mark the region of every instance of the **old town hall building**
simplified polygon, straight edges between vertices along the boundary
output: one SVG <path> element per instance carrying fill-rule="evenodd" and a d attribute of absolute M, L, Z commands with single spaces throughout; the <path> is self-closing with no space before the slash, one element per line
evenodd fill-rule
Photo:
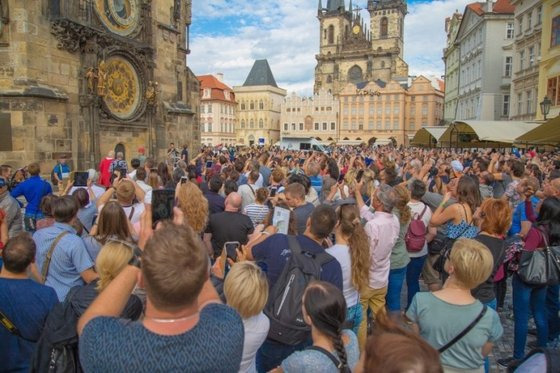
<path fill-rule="evenodd" d="M 317 92 L 322 89 L 329 91 L 336 96 L 343 90 L 347 83 L 357 83 L 380 80 L 387 82 L 391 81 L 406 82 L 408 75 L 408 66 L 403 58 L 403 50 L 404 18 L 407 12 L 406 0 L 368 0 L 367 9 L 370 15 L 370 22 L 369 27 L 362 18 L 358 7 L 352 9 L 352 0 L 346 10 L 345 0 L 327 0 L 326 9 L 323 5 L 323 0 L 319 0 L 318 13 L 318 18 L 320 22 L 320 52 L 316 57 L 317 61 L 314 91 Z"/>

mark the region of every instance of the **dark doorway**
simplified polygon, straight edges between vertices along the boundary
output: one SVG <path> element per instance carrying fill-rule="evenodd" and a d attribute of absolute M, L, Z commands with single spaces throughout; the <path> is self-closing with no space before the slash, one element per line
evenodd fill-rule
<path fill-rule="evenodd" d="M 125 146 L 121 143 L 120 143 L 116 145 L 114 150 L 115 154 L 115 157 L 120 151 L 123 155 L 123 159 L 126 159 L 126 153 Z"/>

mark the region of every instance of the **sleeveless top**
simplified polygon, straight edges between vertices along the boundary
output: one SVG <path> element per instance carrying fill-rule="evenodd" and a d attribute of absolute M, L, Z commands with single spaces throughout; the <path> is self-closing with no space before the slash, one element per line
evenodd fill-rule
<path fill-rule="evenodd" d="M 473 238 L 477 236 L 479 232 L 479 227 L 472 225 L 465 220 L 467 216 L 465 207 L 461 204 L 465 213 L 465 219 L 461 220 L 460 224 L 454 224 L 451 220 L 447 225 L 447 237 L 452 239 L 463 238 Z"/>

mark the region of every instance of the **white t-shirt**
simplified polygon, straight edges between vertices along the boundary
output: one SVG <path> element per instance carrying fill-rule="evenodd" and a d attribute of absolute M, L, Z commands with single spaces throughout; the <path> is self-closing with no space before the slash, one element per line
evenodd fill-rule
<path fill-rule="evenodd" d="M 421 202 L 409 202 L 408 205 L 411 209 L 412 219 L 416 219 L 422 212 L 426 205 Z M 429 224 L 432 216 L 432 210 L 428 206 L 422 218 L 422 220 L 426 227 L 426 232 L 427 234 Z M 427 241 L 422 250 L 418 252 L 414 253 L 408 252 L 410 258 L 414 258 L 421 257 L 428 254 L 428 246 Z"/>
<path fill-rule="evenodd" d="M 351 258 L 349 248 L 347 245 L 337 244 L 327 249 L 326 248 L 326 252 L 334 257 L 338 261 L 340 265 L 342 270 L 343 282 L 343 294 L 347 304 L 348 309 L 349 308 L 357 304 L 359 300 L 359 293 L 354 287 L 352 283 L 352 275 Z"/>
<path fill-rule="evenodd" d="M 242 359 L 240 366 L 239 372 L 248 373 L 256 373 L 256 353 L 266 339 L 270 326 L 270 322 L 267 316 L 262 312 L 257 315 L 243 320 L 245 334 Z"/>
<path fill-rule="evenodd" d="M 105 194 L 106 189 L 97 185 L 93 184 L 91 187 L 94 195 L 97 200 L 101 195 Z M 86 189 L 87 192 L 87 187 L 74 187 L 74 186 L 69 190 L 69 195 L 72 195 L 76 190 L 81 189 Z M 96 201 L 90 201 L 90 202 L 89 206 L 95 202 Z"/>
<path fill-rule="evenodd" d="M 132 225 L 139 224 L 140 222 L 141 216 L 144 211 L 145 207 L 143 203 L 136 203 L 136 204 L 128 206 L 120 206 L 122 207 L 127 218 L 131 223 Z M 100 214 L 104 206 L 105 205 L 101 205 L 98 209 L 98 213 Z"/>
<path fill-rule="evenodd" d="M 242 198 L 242 212 L 249 205 L 255 202 L 256 197 L 256 193 L 259 188 L 255 185 L 245 184 L 240 186 L 239 185 L 238 192 Z"/>

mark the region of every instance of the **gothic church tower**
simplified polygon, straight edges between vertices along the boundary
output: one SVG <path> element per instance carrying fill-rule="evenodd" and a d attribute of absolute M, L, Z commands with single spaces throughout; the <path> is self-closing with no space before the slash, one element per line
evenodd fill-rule
<path fill-rule="evenodd" d="M 353 7 L 353 1 L 350 0 L 348 10 L 344 0 L 327 0 L 326 7 L 323 7 L 323 0 L 319 0 L 318 9 L 318 17 L 320 24 L 320 46 L 315 73 L 315 92 L 324 89 L 336 95 L 349 83 L 359 84 L 363 82 L 379 80 L 386 82 L 391 80 L 404 81 L 408 76 L 408 66 L 403 59 L 403 33 L 404 19 L 406 12 L 406 0 L 368 0 L 368 9 L 370 16 L 369 30 L 366 21 L 362 18 L 359 6 Z"/>

